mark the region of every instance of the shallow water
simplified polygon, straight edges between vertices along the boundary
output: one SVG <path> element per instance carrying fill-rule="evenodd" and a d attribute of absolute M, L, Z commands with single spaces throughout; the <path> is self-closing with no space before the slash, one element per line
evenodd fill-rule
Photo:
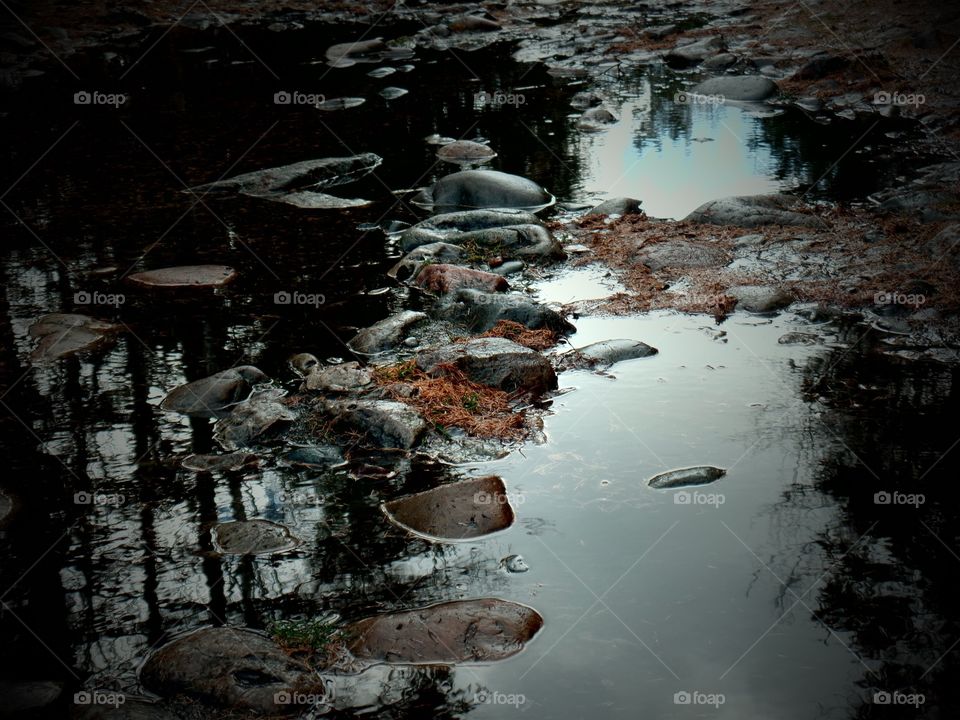
<path fill-rule="evenodd" d="M 780 346 L 778 337 L 809 325 L 792 314 L 771 320 L 736 314 L 719 328 L 711 318 L 660 313 L 625 319 L 579 318 L 573 345 L 626 336 L 659 347 L 658 356 L 619 364 L 609 374 L 567 373 L 545 419 L 546 444 L 525 446 L 502 460 L 453 470 L 418 461 L 397 477 L 375 480 L 273 466 L 223 476 L 180 471 L 177 457 L 214 448 L 209 423 L 163 414 L 157 406 L 166 391 L 183 382 L 246 361 L 283 380 L 291 352 L 346 358 L 343 338 L 405 303 L 406 291 L 389 286 L 385 273 L 398 254 L 381 233 L 357 226 L 417 217 L 392 191 L 417 187 L 446 172 L 422 139 L 431 133 L 487 138 L 500 155 L 490 166 L 538 179 L 564 203 L 633 194 L 652 216 L 681 217 L 702 201 L 729 194 L 809 187 L 814 197 L 855 200 L 878 188 L 905 160 L 880 125 L 869 138 L 870 150 L 831 164 L 863 129 L 836 119 L 824 126 L 796 111 L 760 118 L 741 108 L 678 106 L 670 101 L 687 80 L 671 75 L 627 73 L 610 93 L 621 123 L 601 134 L 580 133 L 567 99 L 582 86 L 509 61 L 497 50 L 469 54 L 465 66 L 439 54 L 418 52 L 412 71 L 373 80 L 368 65 L 332 70 L 318 61 L 326 44 L 348 39 L 318 28 L 291 35 L 249 31 L 246 48 L 225 32 L 173 31 L 133 67 L 153 38 L 135 42 L 124 64 L 92 54 L 76 60 L 91 84 L 132 93 L 120 111 L 72 105 L 73 84 L 47 80 L 27 88 L 1 126 L 17 143 L 5 151 L 5 187 L 40 159 L 3 200 L 31 230 L 4 215 L 10 248 L 3 258 L 5 403 L 21 419 L 3 418 L 18 509 L 2 530 L 5 676 L 16 679 L 55 677 L 136 692 L 136 664 L 166 634 L 218 622 L 262 627 L 275 618 L 335 611 L 346 619 L 450 599 L 493 595 L 531 604 L 547 622 L 527 651 L 498 665 L 380 675 L 363 689 L 370 705 L 396 704 L 399 717 L 431 709 L 435 717 L 504 717 L 507 698 L 536 718 L 649 717 L 901 717 L 871 700 L 876 689 L 926 692 L 930 700 L 917 714 L 950 716 L 956 661 L 948 651 L 959 634 L 951 593 L 956 547 L 955 459 L 947 451 L 957 406 L 955 372 L 941 365 L 902 365 L 879 353 L 882 339 L 858 326 L 816 328 L 829 342 L 820 346 Z M 515 527 L 479 542 L 435 546 L 391 528 L 377 507 L 382 500 L 428 488 L 454 473 L 502 474 L 519 515 Z M 374 200 L 372 207 L 344 212 L 308 212 L 268 202 L 209 198 L 196 207 L 183 188 L 232 174 L 304 159 L 363 151 L 386 158 L 375 175 L 332 192 Z M 128 329 L 104 355 L 29 371 L 27 327 L 40 313 L 83 312 L 124 322 Z M 118 281 L 128 270 L 199 261 L 233 264 L 241 278 L 220 292 L 175 298 L 137 293 Z M 211 553 L 211 523 L 257 517 L 288 524 L 304 544 L 276 557 L 219 557 Z M 702 464 L 727 468 L 728 475 L 679 504 L 677 492 L 650 490 L 645 481 L 662 470 Z M 609 292 L 609 280 L 589 269 L 539 282 L 541 298 L 564 303 Z M 329 113 L 271 101 L 283 89 L 368 98 L 362 106 Z M 898 489 L 927 494 L 921 508 L 874 504 L 874 492 Z M 479 106 L 474 93 L 502 89 L 525 94 L 520 106 Z M 119 307 L 77 305 L 75 292 L 124 292 Z M 719 708 L 676 704 L 675 692 L 723 693 Z M 320 306 L 277 305 L 275 292 L 324 294 Z M 530 571 L 508 574 L 500 560 L 521 553 Z M 76 504 L 73 494 L 94 491 L 112 499 L 100 505 Z M 389 103 L 376 93 L 389 84 L 411 92 Z M 118 268 L 99 279 L 84 274 L 105 265 Z M 340 695 L 361 697 L 347 679 Z"/>

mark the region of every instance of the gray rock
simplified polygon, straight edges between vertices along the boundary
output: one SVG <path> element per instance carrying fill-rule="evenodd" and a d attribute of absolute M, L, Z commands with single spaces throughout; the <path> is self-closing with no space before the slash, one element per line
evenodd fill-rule
<path fill-rule="evenodd" d="M 233 406 L 229 414 L 216 422 L 213 432 L 213 437 L 226 451 L 233 451 L 252 446 L 265 439 L 272 428 L 291 422 L 296 419 L 295 413 L 279 401 L 287 392 L 279 388 L 269 388 L 253 393 L 248 399 Z"/>
<path fill-rule="evenodd" d="M 824 223 L 814 215 L 802 213 L 808 207 L 793 196 L 782 194 L 770 194 L 751 196 L 737 196 L 710 201 L 700 206 L 683 219 L 694 222 L 745 227 L 757 227 L 765 225 L 779 225 L 813 227 L 820 227 Z"/>
<path fill-rule="evenodd" d="M 616 339 L 599 342 L 561 354 L 558 358 L 556 363 L 559 370 L 566 370 L 592 368 L 608 368 L 614 364 L 622 361 L 652 356 L 658 353 L 657 349 L 640 341 L 624 339 Z"/>
<path fill-rule="evenodd" d="M 344 459 L 340 449 L 331 445 L 297 447 L 283 454 L 282 460 L 290 465 L 311 468 L 325 468 L 343 463 Z"/>
<path fill-rule="evenodd" d="M 727 101 L 752 102 L 762 101 L 777 93 L 778 89 L 777 85 L 771 79 L 757 75 L 745 75 L 743 76 L 726 76 L 711 78 L 696 85 L 691 92 L 698 95 L 721 96 Z"/>
<path fill-rule="evenodd" d="M 403 96 L 409 93 L 409 90 L 403 88 L 390 86 L 392 87 L 386 87 L 380 90 L 378 94 L 386 100 L 393 100 Z"/>
<path fill-rule="evenodd" d="M 405 229 L 401 235 L 401 246 L 404 251 L 411 251 L 425 244 L 433 245 L 441 242 L 457 246 L 472 246 L 478 249 L 487 249 L 505 258 L 526 257 L 551 258 L 559 259 L 564 257 L 560 244 L 535 216 L 529 213 L 509 210 L 476 210 L 441 214 Z"/>
<path fill-rule="evenodd" d="M 491 293 L 470 289 L 462 289 L 451 295 L 451 303 L 442 309 L 443 314 L 450 318 L 467 325 L 471 332 L 480 333 L 490 329 L 500 320 L 508 320 L 520 323 L 530 329 L 546 328 L 563 334 L 575 332 L 575 327 L 553 309 L 534 301 L 521 293 Z"/>
<path fill-rule="evenodd" d="M 171 412 L 176 412 L 194 417 L 216 418 L 221 417 L 228 413 L 230 408 L 248 398 L 252 392 L 254 385 L 269 382 L 270 378 L 264 373 L 254 366 L 238 366 L 180 386 L 171 391 L 160 404 L 161 409 Z"/>
<path fill-rule="evenodd" d="M 625 215 L 640 214 L 643 212 L 641 208 L 642 201 L 636 199 L 624 197 L 618 197 L 609 199 L 597 205 L 588 211 L 584 216 L 607 215 Z"/>
<path fill-rule="evenodd" d="M 369 369 L 363 367 L 354 361 L 333 365 L 314 365 L 304 378 L 303 389 L 315 391 L 317 390 L 332 393 L 344 393 L 360 391 L 371 384 L 373 377 Z"/>
<path fill-rule="evenodd" d="M 593 91 L 581 91 L 574 94 L 570 100 L 570 105 L 579 109 L 585 109 L 601 105 L 605 99 L 601 94 Z"/>
<path fill-rule="evenodd" d="M 417 358 L 417 367 L 431 375 L 443 375 L 447 366 L 456 367 L 472 381 L 510 392 L 519 391 L 541 392 L 557 388 L 556 374 L 548 361 L 539 353 L 504 338 L 478 338 L 464 343 L 451 345 L 423 352 Z"/>
<path fill-rule="evenodd" d="M 821 344 L 823 341 L 821 337 L 813 333 L 795 332 L 789 332 L 778 338 L 778 343 L 782 345 L 810 345 Z"/>
<path fill-rule="evenodd" d="M 716 70 L 723 70 L 733 65 L 737 62 L 737 58 L 735 55 L 728 53 L 720 53 L 703 61 L 703 67 Z"/>
<path fill-rule="evenodd" d="M 618 122 L 618 118 L 608 109 L 602 106 L 587 109 L 580 117 L 577 122 L 577 127 L 589 131 L 597 131 L 605 128 Z"/>
<path fill-rule="evenodd" d="M 67 314 L 55 313 L 41 316 L 28 330 L 30 336 L 39 340 L 30 357 L 31 362 L 37 365 L 44 365 L 52 363 L 61 358 L 81 352 L 103 347 L 112 335 L 121 330 L 120 326 L 80 314 Z"/>
<path fill-rule="evenodd" d="M 513 261 L 505 262 L 501 265 L 492 269 L 492 272 L 502 276 L 507 276 L 518 273 L 523 272 L 525 268 L 525 264 L 521 261 Z"/>
<path fill-rule="evenodd" d="M 277 704 L 274 695 L 295 692 L 324 694 L 323 685 L 308 666 L 288 656 L 271 640 L 262 635 L 243 629 L 221 627 L 203 629 L 175 639 L 150 655 L 140 672 L 140 680 L 146 688 L 162 696 L 184 695 L 209 705 L 234 711 L 249 711 L 264 715 L 292 714 L 302 712 L 303 707 L 295 704 Z"/>
<path fill-rule="evenodd" d="M 664 57 L 665 61 L 673 67 L 685 67 L 697 64 L 706 59 L 726 49 L 724 42 L 718 35 L 699 39 L 693 42 L 679 45 L 666 53 Z"/>
<path fill-rule="evenodd" d="M 533 181 L 519 176 L 492 170 L 464 170 L 441 178 L 429 189 L 420 194 L 414 201 L 426 206 L 432 206 L 434 211 L 444 213 L 459 210 L 490 208 L 505 208 L 539 210 L 552 204 L 556 200 L 550 193 Z"/>
<path fill-rule="evenodd" d="M 401 281 L 414 279 L 419 272 L 426 264 L 437 263 L 455 263 L 461 260 L 465 253 L 463 249 L 456 245 L 442 242 L 432 242 L 416 247 L 405 255 L 401 260 L 388 271 L 387 275 Z"/>
<path fill-rule="evenodd" d="M 220 523 L 214 526 L 211 531 L 212 539 L 217 552 L 227 555 L 254 555 L 278 553 L 292 549 L 300 544 L 300 540 L 294 537 L 288 527 L 266 520 L 254 519 L 249 520 Z"/>
<path fill-rule="evenodd" d="M 754 285 L 745 285 L 730 287 L 726 293 L 737 300 L 737 308 L 754 313 L 769 313 L 785 308 L 793 302 L 793 296 L 784 290 L 770 286 Z"/>
<path fill-rule="evenodd" d="M 411 327 L 427 319 L 426 313 L 406 310 L 390 316 L 361 331 L 346 344 L 352 351 L 363 354 L 373 354 L 393 349 L 399 346 Z"/>
<path fill-rule="evenodd" d="M 686 268 L 723 266 L 729 261 L 726 252 L 721 248 L 699 244 L 683 240 L 676 240 L 656 243 L 652 245 L 641 247 L 636 259 L 654 271 L 666 268 Z"/>
<path fill-rule="evenodd" d="M 333 401 L 325 404 L 326 412 L 333 415 L 348 425 L 365 433 L 381 447 L 409 449 L 418 444 L 428 429 L 427 423 L 417 411 L 410 406 L 397 401 L 364 399 L 351 401 Z"/>
<path fill-rule="evenodd" d="M 326 57 L 330 60 L 337 60 L 343 58 L 351 58 L 375 55 L 387 49 L 386 43 L 380 37 L 366 40 L 358 40 L 354 42 L 342 43 L 334 45 L 328 48 L 326 52 Z"/>
<path fill-rule="evenodd" d="M 485 144 L 461 140 L 440 147 L 436 154 L 438 158 L 447 162 L 456 163 L 469 163 L 486 162 L 496 157 L 497 153 Z"/>
<path fill-rule="evenodd" d="M 683 468 L 659 474 L 649 480 L 648 485 L 656 489 L 670 489 L 708 484 L 726 475 L 726 470 L 710 466 L 698 466 L 689 468 Z"/>

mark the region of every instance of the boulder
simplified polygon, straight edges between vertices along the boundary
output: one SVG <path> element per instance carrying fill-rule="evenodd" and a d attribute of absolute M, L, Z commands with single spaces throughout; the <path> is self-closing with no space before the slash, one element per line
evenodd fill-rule
<path fill-rule="evenodd" d="M 358 362 L 352 361 L 333 365 L 313 365 L 304 377 L 302 389 L 332 393 L 345 393 L 359 391 L 369 386 L 373 380 L 373 376 L 370 370 L 362 366 Z"/>
<path fill-rule="evenodd" d="M 405 255 L 401 260 L 388 271 L 387 275 L 401 281 L 415 278 L 423 267 L 431 263 L 454 263 L 460 261 L 465 254 L 464 250 L 457 245 L 441 242 L 434 242 L 416 247 Z"/>
<path fill-rule="evenodd" d="M 325 403 L 325 411 L 344 423 L 365 433 L 381 447 L 409 449 L 418 444 L 428 428 L 427 423 L 419 413 L 410 406 L 401 402 L 386 400 L 363 399 L 350 401 L 333 401 Z"/>
<path fill-rule="evenodd" d="M 778 92 L 777 84 L 768 78 L 758 75 L 746 75 L 742 76 L 723 76 L 708 79 L 696 85 L 691 92 L 696 95 L 715 96 L 721 96 L 727 101 L 750 102 L 757 102 L 765 100 Z"/>
<path fill-rule="evenodd" d="M 538 184 L 524 177 L 491 170 L 463 170 L 441 178 L 429 189 L 422 193 L 413 201 L 426 206 L 431 206 L 437 212 L 445 213 L 454 211 L 487 208 L 505 208 L 539 210 L 553 203 L 556 199 Z"/>
<path fill-rule="evenodd" d="M 503 292 L 509 290 L 509 284 L 504 278 L 496 274 L 449 264 L 432 264 L 424 267 L 414 280 L 414 284 L 424 290 L 440 295 L 446 295 L 461 289 L 474 289 L 489 292 Z"/>
<path fill-rule="evenodd" d="M 466 289 L 457 291 L 452 295 L 450 304 L 442 308 L 442 313 L 453 320 L 463 323 L 474 333 L 480 333 L 492 329 L 500 320 L 507 320 L 519 323 L 530 329 L 546 328 L 556 332 L 566 334 L 575 332 L 576 328 L 566 320 L 555 310 L 532 300 L 525 295 L 519 293 L 499 294 Z"/>
<path fill-rule="evenodd" d="M 641 207 L 642 201 L 633 198 L 623 197 L 619 197 L 609 199 L 597 205 L 585 213 L 585 217 L 605 215 L 624 215 L 643 214 Z"/>
<path fill-rule="evenodd" d="M 374 354 L 387 351 L 400 346 L 409 328 L 427 319 L 427 315 L 421 312 L 406 310 L 390 316 L 359 332 L 347 344 L 352 351 L 362 354 Z"/>
<path fill-rule="evenodd" d="M 249 398 L 233 406 L 228 415 L 218 420 L 214 427 L 213 438 L 227 451 L 234 451 L 257 444 L 267 438 L 278 425 L 284 425 L 296 420 L 296 414 L 286 405 L 279 400 L 286 395 L 286 391 L 280 388 L 269 388 L 252 393 Z"/>
<path fill-rule="evenodd" d="M 745 227 L 757 227 L 765 225 L 776 225 L 814 227 L 821 227 L 822 221 L 814 215 L 805 213 L 808 207 L 794 196 L 783 194 L 770 194 L 751 196 L 736 196 L 710 201 L 700 206 L 683 219 L 694 222 Z"/>
<path fill-rule="evenodd" d="M 548 360 L 537 352 L 504 338 L 479 338 L 426 351 L 419 354 L 416 361 L 418 368 L 431 375 L 442 376 L 450 365 L 462 372 L 472 381 L 510 392 L 518 391 L 541 392 L 557 388 L 556 375 Z"/>
<path fill-rule="evenodd" d="M 248 398 L 252 392 L 254 385 L 269 382 L 270 378 L 264 373 L 254 366 L 238 366 L 180 386 L 171 391 L 163 400 L 159 406 L 164 410 L 196 417 L 217 418 L 229 413 L 229 408 Z"/>
<path fill-rule="evenodd" d="M 441 160 L 453 163 L 476 163 L 489 161 L 497 155 L 489 146 L 478 142 L 460 140 L 440 147 L 437 152 L 437 157 Z"/>

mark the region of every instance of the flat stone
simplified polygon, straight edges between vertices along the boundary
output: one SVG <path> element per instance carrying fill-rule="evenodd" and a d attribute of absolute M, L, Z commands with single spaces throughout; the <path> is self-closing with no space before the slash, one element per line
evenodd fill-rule
<path fill-rule="evenodd" d="M 401 345 L 411 327 L 427 319 L 427 315 L 421 312 L 406 310 L 390 316 L 359 332 L 347 344 L 352 351 L 363 354 L 374 354 L 393 349 Z"/>
<path fill-rule="evenodd" d="M 326 402 L 325 410 L 347 424 L 364 432 L 381 447 L 409 449 L 418 444 L 428 429 L 428 425 L 421 415 L 412 407 L 401 402 L 386 400 L 362 400 Z"/>
<path fill-rule="evenodd" d="M 769 313 L 785 308 L 794 301 L 794 297 L 784 290 L 770 286 L 754 285 L 746 285 L 730 287 L 726 293 L 737 300 L 737 308 L 755 313 Z"/>
<path fill-rule="evenodd" d="M 301 542 L 291 534 L 290 529 L 277 523 L 259 519 L 220 523 L 214 526 L 211 532 L 214 545 L 219 553 L 230 555 L 256 555 L 283 552 L 297 547 Z"/>
<path fill-rule="evenodd" d="M 431 375 L 442 376 L 447 366 L 453 366 L 462 372 L 472 381 L 510 392 L 518 391 L 541 392 L 558 387 L 556 375 L 550 363 L 539 353 L 504 338 L 493 337 L 476 339 L 423 352 L 416 358 L 418 368 Z"/>
<path fill-rule="evenodd" d="M 759 227 L 765 225 L 820 227 L 824 224 L 816 216 L 804 213 L 807 208 L 803 203 L 792 196 L 783 194 L 771 194 L 751 196 L 737 196 L 710 201 L 700 206 L 690 213 L 684 220 L 701 223 L 747 227 Z"/>
<path fill-rule="evenodd" d="M 220 287 L 234 280 L 238 275 L 232 267 L 221 265 L 195 265 L 163 268 L 132 274 L 126 278 L 130 283 L 144 287 L 153 288 L 175 289 L 182 288 L 201 288 Z"/>
<path fill-rule="evenodd" d="M 461 289 L 474 289 L 489 292 L 504 292 L 509 290 L 509 283 L 500 275 L 459 266 L 440 263 L 428 265 L 423 268 L 414 280 L 414 284 L 424 290 L 441 295 L 449 294 Z"/>
<path fill-rule="evenodd" d="M 745 75 L 743 76 L 723 76 L 708 79 L 694 86 L 691 92 L 696 95 L 713 96 L 722 96 L 726 101 L 757 102 L 765 100 L 778 92 L 777 84 L 768 78 L 758 75 Z"/>
<path fill-rule="evenodd" d="M 621 197 L 609 199 L 597 205 L 585 213 L 585 217 L 603 215 L 626 215 L 643 214 L 641 207 L 642 201 L 633 198 Z"/>
<path fill-rule="evenodd" d="M 656 271 L 666 268 L 691 268 L 724 266 L 728 261 L 727 253 L 722 248 L 699 244 L 684 240 L 660 242 L 642 247 L 638 253 L 637 259 L 652 270 Z"/>
<path fill-rule="evenodd" d="M 68 356 L 85 351 L 98 349 L 105 345 L 113 335 L 121 330 L 121 326 L 84 315 L 55 313 L 42 316 L 30 326 L 28 332 L 31 337 L 38 339 L 38 343 L 31 353 L 31 362 L 36 365 L 46 365 Z"/>
<path fill-rule="evenodd" d="M 584 347 L 561 354 L 557 360 L 557 369 L 566 370 L 588 368 L 608 368 L 616 363 L 627 360 L 649 357 L 657 354 L 659 350 L 640 341 L 624 339 L 617 339 L 598 342 Z"/>

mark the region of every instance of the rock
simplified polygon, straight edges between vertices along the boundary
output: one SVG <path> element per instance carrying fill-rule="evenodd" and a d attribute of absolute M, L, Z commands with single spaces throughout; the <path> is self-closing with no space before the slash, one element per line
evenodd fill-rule
<path fill-rule="evenodd" d="M 309 667 L 286 654 L 271 640 L 262 635 L 245 629 L 220 627 L 202 629 L 174 639 L 150 655 L 140 671 L 140 680 L 147 689 L 164 697 L 184 695 L 206 704 L 236 712 L 247 711 L 264 715 L 292 714 L 302 712 L 302 705 L 275 703 L 276 695 L 298 692 L 322 695 L 324 691 L 322 684 Z"/>
<path fill-rule="evenodd" d="M 282 455 L 282 460 L 292 466 L 298 466 L 310 468 L 325 468 L 341 464 L 345 461 L 338 447 L 330 445 L 323 446 L 312 446 L 295 448 Z"/>
<path fill-rule="evenodd" d="M 314 391 L 318 390 L 330 393 L 343 393 L 359 391 L 369 386 L 373 379 L 372 372 L 355 361 L 352 361 L 329 366 L 313 365 L 305 377 L 302 389 Z"/>
<path fill-rule="evenodd" d="M 850 61 L 844 56 L 825 52 L 821 52 L 810 57 L 793 76 L 793 80 L 812 80 L 821 79 L 828 75 L 832 74 L 844 69 L 848 66 Z"/>
<path fill-rule="evenodd" d="M 782 345 L 810 345 L 821 344 L 823 341 L 821 337 L 815 334 L 800 332 L 789 332 L 778 338 L 778 343 Z"/>
<path fill-rule="evenodd" d="M 266 438 L 277 424 L 285 424 L 296 420 L 296 415 L 286 406 L 278 401 L 287 392 L 279 388 L 269 388 L 254 392 L 248 399 L 233 406 L 229 414 L 219 420 L 214 426 L 213 437 L 226 451 L 234 451 L 244 447 L 249 447 Z"/>
<path fill-rule="evenodd" d="M 683 240 L 660 242 L 642 247 L 637 255 L 637 259 L 652 270 L 656 271 L 666 268 L 688 268 L 724 266 L 729 260 L 724 250 L 718 247 L 699 244 Z"/>
<path fill-rule="evenodd" d="M 98 349 L 107 343 L 114 333 L 121 331 L 121 327 L 98 319 L 83 315 L 54 313 L 42 316 L 30 326 L 28 332 L 30 336 L 38 339 L 38 343 L 31 353 L 31 362 L 36 365 L 44 365 L 52 363 L 59 359 L 82 351 Z"/>
<path fill-rule="evenodd" d="M 395 663 L 444 663 L 489 662 L 508 658 L 521 651 L 543 626 L 543 619 L 535 610 L 523 605 L 493 598 L 486 598 L 442 603 L 414 610 L 398 612 L 364 619 L 351 624 L 345 631 L 350 652 L 359 659 Z"/>
<path fill-rule="evenodd" d="M 622 361 L 652 356 L 657 354 L 658 350 L 640 341 L 620 339 L 599 342 L 561 354 L 557 360 L 557 368 L 561 370 L 567 370 L 589 368 L 608 368 L 614 364 Z"/>
<path fill-rule="evenodd" d="M 393 100 L 403 96 L 410 92 L 406 89 L 392 86 L 381 89 L 378 94 L 386 100 Z"/>
<path fill-rule="evenodd" d="M 259 461 L 256 455 L 239 451 L 219 455 L 207 454 L 190 454 L 182 460 L 181 464 L 185 469 L 197 472 L 232 471 L 236 471 L 246 467 L 256 465 Z"/>
<path fill-rule="evenodd" d="M 530 179 L 493 170 L 463 170 L 441 178 L 429 189 L 421 193 L 414 201 L 425 206 L 431 206 L 435 212 L 444 213 L 460 210 L 491 208 L 506 208 L 532 210 L 539 210 L 552 204 L 556 199 L 543 188 Z"/>
<path fill-rule="evenodd" d="M 467 479 L 445 484 L 433 489 L 399 498 L 383 504 L 381 508 L 390 521 L 402 528 L 429 539 L 444 540 L 462 540 L 484 536 L 511 526 L 514 520 L 514 511 L 510 505 L 502 479 L 495 476 Z"/>
<path fill-rule="evenodd" d="M 385 400 L 364 400 L 350 401 L 333 401 L 325 404 L 326 411 L 351 426 L 364 432 L 381 447 L 409 449 L 418 444 L 428 428 L 427 423 L 417 411 L 410 406 L 400 402 Z"/>
<path fill-rule="evenodd" d="M 816 216 L 803 213 L 808 207 L 793 196 L 782 194 L 769 194 L 752 196 L 737 196 L 710 201 L 700 206 L 690 213 L 684 220 L 694 222 L 745 227 L 757 227 L 765 225 L 779 225 L 813 227 L 820 227 L 823 223 Z"/>
<path fill-rule="evenodd" d="M 512 554 L 501 559 L 500 566 L 511 573 L 523 573 L 529 571 L 529 567 L 526 563 L 521 555 L 516 554 Z"/>
<path fill-rule="evenodd" d="M 708 58 L 726 49 L 724 42 L 718 35 L 699 39 L 693 42 L 679 45 L 666 53 L 664 57 L 665 62 L 672 67 L 681 68 L 695 65 Z"/>
<path fill-rule="evenodd" d="M 431 263 L 454 263 L 461 260 L 465 253 L 463 249 L 450 243 L 434 242 L 416 247 L 408 253 L 386 273 L 391 277 L 401 281 L 415 278 L 424 266 Z"/>
<path fill-rule="evenodd" d="M 755 313 L 769 313 L 785 308 L 793 302 L 793 296 L 781 289 L 769 286 L 751 285 L 730 287 L 725 293 L 733 297 L 737 300 L 736 308 Z"/>
<path fill-rule="evenodd" d="M 472 163 L 488 161 L 498 155 L 490 147 L 484 144 L 471 141 L 465 141 L 461 140 L 441 146 L 437 152 L 437 157 L 442 160 L 453 163 Z"/>
<path fill-rule="evenodd" d="M 464 288 L 475 289 L 488 292 L 503 292 L 509 290 L 509 284 L 504 278 L 496 274 L 448 264 L 432 264 L 424 267 L 416 277 L 414 282 L 420 288 L 439 295 L 445 295 Z"/>
<path fill-rule="evenodd" d="M 631 198 L 623 197 L 609 199 L 595 206 L 585 214 L 585 217 L 601 215 L 624 215 L 643 214 L 641 207 L 642 201 Z"/>
<path fill-rule="evenodd" d="M 434 133 L 423 139 L 429 145 L 445 145 L 456 142 L 456 138 L 441 135 Z"/>
<path fill-rule="evenodd" d="M 144 287 L 155 288 L 199 288 L 220 287 L 234 280 L 237 276 L 236 270 L 228 266 L 218 265 L 197 265 L 164 268 L 132 274 L 127 277 L 128 282 Z"/>
<path fill-rule="evenodd" d="M 704 68 L 716 70 L 723 70 L 737 63 L 737 58 L 735 55 L 728 53 L 720 53 L 703 61 L 702 65 Z"/>
<path fill-rule="evenodd" d="M 382 51 L 387 49 L 387 45 L 380 37 L 367 40 L 359 40 L 355 42 L 335 44 L 327 49 L 326 56 L 329 60 L 338 60 L 344 58 L 353 58 L 374 55 Z"/>
<path fill-rule="evenodd" d="M 497 267 L 492 269 L 494 273 L 505 277 L 517 273 L 523 272 L 525 268 L 525 264 L 521 261 L 515 261 L 508 261 Z"/>
<path fill-rule="evenodd" d="M 448 25 L 449 29 L 454 32 L 493 32 L 501 30 L 501 26 L 496 22 L 485 17 L 474 15 L 460 15 L 449 20 Z"/>
<path fill-rule="evenodd" d="M 696 95 L 711 96 L 722 96 L 725 101 L 756 102 L 765 100 L 778 92 L 778 86 L 771 79 L 757 75 L 745 75 L 743 76 L 724 76 L 711 78 L 696 85 L 691 92 Z"/>
<path fill-rule="evenodd" d="M 535 216 L 529 213 L 505 210 L 475 210 L 441 214 L 407 228 L 401 235 L 401 246 L 404 251 L 411 251 L 422 245 L 443 242 L 457 246 L 496 250 L 502 257 L 512 258 L 517 257 L 564 258 L 560 244 Z"/>
<path fill-rule="evenodd" d="M 427 319 L 427 315 L 421 312 L 405 310 L 390 316 L 361 331 L 346 344 L 352 351 L 362 354 L 374 354 L 393 349 L 399 346 L 408 333 L 409 328 Z"/>
<path fill-rule="evenodd" d="M 214 526 L 211 531 L 212 540 L 217 552 L 227 555 L 255 555 L 277 553 L 289 550 L 299 545 L 301 541 L 293 536 L 288 527 L 266 520 L 254 519 L 249 520 L 220 523 Z"/>
<path fill-rule="evenodd" d="M 570 105 L 578 109 L 585 109 L 601 105 L 605 100 L 604 96 L 594 91 L 581 91 L 574 94 L 570 100 Z"/>
<path fill-rule="evenodd" d="M 326 99 L 317 103 L 315 106 L 318 110 L 329 112 L 353 108 L 362 105 L 367 101 L 362 97 L 336 97 Z"/>
<path fill-rule="evenodd" d="M 40 711 L 54 703 L 61 696 L 63 689 L 63 683 L 55 681 L 36 681 L 14 682 L 2 681 L 0 685 L 0 696 L 3 700 L 3 708 L 0 712 L 3 717 L 16 715 L 30 711 Z"/>
<path fill-rule="evenodd" d="M 712 483 L 726 474 L 726 470 L 710 466 L 699 466 L 675 470 L 658 474 L 649 480 L 648 485 L 653 488 L 660 489 L 669 489 L 702 485 Z"/>
<path fill-rule="evenodd" d="M 368 76 L 376 79 L 380 79 L 388 76 L 393 74 L 397 71 L 395 68 L 387 66 L 382 66 L 372 70 L 367 73 Z"/>
<path fill-rule="evenodd" d="M 497 294 L 468 289 L 457 291 L 452 297 L 452 303 L 441 310 L 445 315 L 465 324 L 474 333 L 486 332 L 503 319 L 519 323 L 530 329 L 546 328 L 564 334 L 575 332 L 576 328 L 562 317 L 558 312 L 519 293 Z"/>
<path fill-rule="evenodd" d="M 355 156 L 336 158 L 326 158 L 303 161 L 284 166 L 256 171 L 192 188 L 188 192 L 195 194 L 200 190 L 205 195 L 212 192 L 236 193 L 290 204 L 300 207 L 327 208 L 349 207 L 367 203 L 367 201 L 340 198 L 318 191 L 352 182 L 370 173 L 382 163 L 382 158 L 372 153 L 363 153 Z M 353 106 L 345 104 L 345 98 L 327 100 L 316 107 L 323 109 L 333 109 L 338 102 L 340 107 Z M 364 102 L 361 97 L 356 105 Z"/>
<path fill-rule="evenodd" d="M 587 109 L 580 117 L 577 122 L 577 127 L 584 130 L 591 131 L 599 131 L 618 122 L 618 118 L 609 110 L 602 106 Z"/>
<path fill-rule="evenodd" d="M 556 374 L 549 362 L 539 353 L 504 338 L 476 338 L 460 344 L 454 344 L 420 353 L 416 361 L 418 368 L 431 375 L 442 376 L 447 366 L 453 366 L 475 382 L 510 392 L 521 390 L 537 393 L 557 388 Z"/>
<path fill-rule="evenodd" d="M 215 418 L 224 416 L 230 407 L 248 398 L 252 392 L 254 385 L 269 382 L 270 378 L 264 373 L 254 366 L 238 366 L 180 386 L 171 391 L 163 400 L 159 406 L 164 410 L 199 417 Z"/>

